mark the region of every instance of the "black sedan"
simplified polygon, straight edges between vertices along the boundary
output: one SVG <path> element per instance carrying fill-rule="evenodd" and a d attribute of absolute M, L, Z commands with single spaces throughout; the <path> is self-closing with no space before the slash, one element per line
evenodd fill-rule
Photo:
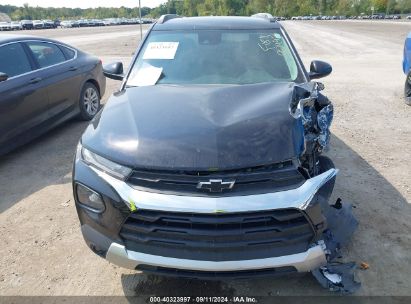
<path fill-rule="evenodd" d="M 0 155 L 8 152 L 16 147 L 25 143 L 67 120 L 77 116 L 81 119 L 86 120 L 92 119 L 100 108 L 100 99 L 105 91 L 106 81 L 102 71 L 102 65 L 101 60 L 63 43 L 48 39 L 28 36 L 6 35 L 0 35 Z"/>

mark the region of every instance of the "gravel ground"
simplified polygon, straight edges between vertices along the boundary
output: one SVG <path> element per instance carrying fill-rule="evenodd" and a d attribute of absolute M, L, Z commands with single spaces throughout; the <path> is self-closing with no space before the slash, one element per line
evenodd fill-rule
<path fill-rule="evenodd" d="M 344 251 L 345 260 L 364 261 L 370 265 L 370 269 L 357 271 L 363 286 L 356 295 L 411 295 L 411 284 L 409 277 L 411 270 L 411 190 L 409 182 L 411 178 L 410 146 L 411 120 L 411 107 L 405 105 L 402 95 L 405 78 L 401 70 L 403 42 L 407 32 L 411 30 L 411 23 L 402 22 L 354 21 L 319 22 L 283 22 L 306 65 L 313 59 L 325 60 L 333 65 L 334 73 L 323 81 L 326 87 L 325 93 L 334 101 L 335 109 L 332 144 L 328 153 L 341 171 L 336 183 L 335 196 L 351 202 L 357 207 L 354 211 L 361 224 L 351 243 Z M 154 277 L 119 268 L 94 255 L 87 247 L 82 238 L 73 201 L 70 181 L 72 160 L 76 144 L 86 124 L 78 121 L 71 121 L 25 146 L 0 158 L 0 277 L 0 295 L 168 295 L 222 295 L 226 296 L 239 295 L 255 296 L 272 295 L 328 295 L 309 273 L 279 278 L 216 282 L 194 281 Z M 41 35 L 61 40 L 98 56 L 106 63 L 120 59 L 127 65 L 138 43 L 139 26 L 120 26 L 122 27 L 65 29 L 26 32 L 33 35 Z M 104 102 L 117 87 L 119 83 L 109 80 Z"/>

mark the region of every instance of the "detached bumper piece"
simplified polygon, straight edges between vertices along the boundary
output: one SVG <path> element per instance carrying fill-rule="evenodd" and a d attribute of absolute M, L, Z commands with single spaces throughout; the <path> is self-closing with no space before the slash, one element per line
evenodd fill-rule
<path fill-rule="evenodd" d="M 329 224 L 328 229 L 324 231 L 324 239 L 327 255 L 327 263 L 326 265 L 312 271 L 313 275 L 324 288 L 343 294 L 350 294 L 355 292 L 360 288 L 361 283 L 355 280 L 354 272 L 356 268 L 355 262 L 341 263 L 334 261 L 340 257 L 340 250 L 348 241 L 358 226 L 358 222 L 352 213 L 352 204 L 344 203 L 339 198 L 335 204 L 327 208 L 323 212 L 326 217 Z"/>
<path fill-rule="evenodd" d="M 354 272 L 356 265 L 353 261 L 349 263 L 339 264 L 330 263 L 325 266 L 313 271 L 312 272 L 314 276 L 323 287 L 328 289 L 332 291 L 338 292 L 342 294 L 349 294 L 353 293 L 359 289 L 361 285 L 360 283 L 355 281 Z"/>

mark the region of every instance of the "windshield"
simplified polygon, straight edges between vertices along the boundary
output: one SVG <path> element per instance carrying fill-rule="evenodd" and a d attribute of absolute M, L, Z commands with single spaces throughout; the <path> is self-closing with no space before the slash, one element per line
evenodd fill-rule
<path fill-rule="evenodd" d="M 290 49 L 280 30 L 270 29 L 272 30 L 209 30 L 187 31 L 153 31 L 147 39 L 133 67 L 127 82 L 127 86 L 139 86 L 159 84 L 251 84 L 269 82 L 303 82 L 302 74 Z"/>

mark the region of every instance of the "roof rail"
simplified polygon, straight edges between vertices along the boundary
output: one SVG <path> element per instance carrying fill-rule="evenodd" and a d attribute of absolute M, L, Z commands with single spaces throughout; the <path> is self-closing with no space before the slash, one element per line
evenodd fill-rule
<path fill-rule="evenodd" d="M 261 18 L 265 19 L 270 22 L 277 22 L 277 18 L 268 13 L 258 13 L 251 16 L 252 17 L 257 18 Z"/>
<path fill-rule="evenodd" d="M 158 19 L 157 23 L 161 24 L 165 23 L 170 20 L 173 19 L 177 18 L 181 18 L 182 17 L 176 14 L 164 14 L 166 15 L 163 15 Z"/>

